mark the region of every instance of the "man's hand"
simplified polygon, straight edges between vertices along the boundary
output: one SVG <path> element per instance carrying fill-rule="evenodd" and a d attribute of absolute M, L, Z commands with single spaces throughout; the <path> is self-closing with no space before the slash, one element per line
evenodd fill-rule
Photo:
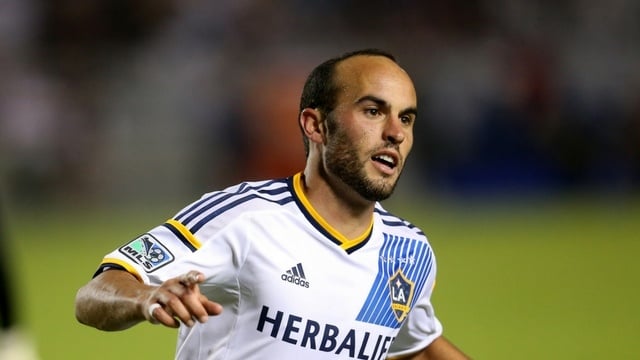
<path fill-rule="evenodd" d="M 156 324 L 159 323 L 172 328 L 178 328 L 181 322 L 190 327 L 194 325 L 196 321 L 203 323 L 208 320 L 209 315 L 219 315 L 222 311 L 222 306 L 219 304 L 210 300 L 199 291 L 199 284 L 204 281 L 204 274 L 194 271 L 192 271 L 177 277 L 166 281 L 150 293 L 148 298 L 142 304 L 142 311 L 148 321 Z"/>

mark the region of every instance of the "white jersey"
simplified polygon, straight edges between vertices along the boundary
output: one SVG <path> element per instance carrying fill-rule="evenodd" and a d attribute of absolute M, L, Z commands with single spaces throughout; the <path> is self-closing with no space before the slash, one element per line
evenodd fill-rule
<path fill-rule="evenodd" d="M 431 306 L 430 297 L 435 280 L 436 264 L 432 250 L 421 230 L 407 222 L 390 214 L 377 203 L 369 230 L 356 239 L 347 239 L 319 216 L 303 194 L 301 174 L 286 179 L 245 183 L 206 195 L 163 224 L 107 255 L 99 271 L 112 267 L 124 268 L 146 283 L 157 284 L 191 270 L 204 272 L 206 279 L 200 288 L 204 295 L 224 305 L 223 313 L 191 328 L 180 326 L 176 359 L 213 359 L 236 360 L 259 359 L 379 359 L 412 353 L 426 346 L 443 332 Z"/>

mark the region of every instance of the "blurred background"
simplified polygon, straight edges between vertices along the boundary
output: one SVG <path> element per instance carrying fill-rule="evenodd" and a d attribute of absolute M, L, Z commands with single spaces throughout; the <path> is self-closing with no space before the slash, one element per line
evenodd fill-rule
<path fill-rule="evenodd" d="M 74 291 L 89 279 L 104 254 L 169 216 L 202 193 L 244 180 L 290 175 L 304 166 L 303 148 L 296 122 L 299 96 L 306 75 L 322 60 L 356 49 L 375 47 L 391 51 L 413 78 L 420 98 L 414 149 L 395 198 L 387 206 L 425 229 L 439 257 L 439 285 L 435 300 L 450 338 L 478 359 L 580 359 L 635 358 L 631 345 L 640 334 L 638 245 L 640 226 L 640 2 L 629 0 L 365 1 L 161 0 L 0 0 L 0 167 L 15 274 L 19 280 L 24 326 L 32 333 L 43 359 L 105 358 L 133 353 L 171 358 L 174 333 L 144 325 L 126 334 L 103 334 L 76 324 L 72 312 Z M 46 311 L 37 300 L 52 301 Z"/>

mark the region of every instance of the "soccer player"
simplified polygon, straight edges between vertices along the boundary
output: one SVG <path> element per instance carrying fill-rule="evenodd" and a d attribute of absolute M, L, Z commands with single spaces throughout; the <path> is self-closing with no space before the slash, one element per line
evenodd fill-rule
<path fill-rule="evenodd" d="M 421 229 L 385 210 L 379 202 L 391 196 L 413 144 L 413 128 L 417 113 L 417 99 L 412 80 L 390 54 L 377 50 L 360 50 L 326 61 L 314 69 L 306 81 L 301 98 L 298 122 L 302 132 L 307 160 L 304 170 L 287 178 L 243 183 L 206 194 L 162 224 L 106 255 L 93 279 L 77 291 L 75 316 L 82 323 L 104 330 L 122 330 L 144 321 L 180 328 L 176 353 L 177 359 L 381 359 L 387 357 L 405 359 L 468 359 L 460 350 L 442 336 L 442 326 L 436 317 L 430 299 L 435 282 L 436 268 L 434 253 Z"/>

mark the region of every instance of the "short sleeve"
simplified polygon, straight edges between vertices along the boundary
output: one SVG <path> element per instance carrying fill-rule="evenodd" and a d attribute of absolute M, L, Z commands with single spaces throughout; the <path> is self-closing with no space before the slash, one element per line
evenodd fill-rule
<path fill-rule="evenodd" d="M 171 265 L 178 259 L 195 251 L 196 247 L 177 234 L 182 235 L 175 231 L 171 231 L 171 228 L 165 223 L 135 238 L 109 253 L 104 257 L 98 270 L 94 276 L 105 270 L 112 268 L 118 268 L 130 272 L 140 280 L 145 283 L 155 283 L 154 276 L 159 270 Z"/>
<path fill-rule="evenodd" d="M 442 325 L 435 315 L 433 307 L 429 301 L 420 301 L 412 310 L 400 330 L 389 351 L 389 357 L 394 357 L 407 355 L 419 351 L 427 346 L 442 334 L 443 329 Z"/>
<path fill-rule="evenodd" d="M 435 285 L 436 270 L 435 259 L 434 264 L 427 280 L 427 285 L 410 312 L 391 346 L 389 353 L 389 357 L 394 357 L 403 356 L 417 352 L 426 347 L 437 338 L 442 335 L 443 329 L 442 325 L 436 316 L 431 301 L 432 292 Z"/>

